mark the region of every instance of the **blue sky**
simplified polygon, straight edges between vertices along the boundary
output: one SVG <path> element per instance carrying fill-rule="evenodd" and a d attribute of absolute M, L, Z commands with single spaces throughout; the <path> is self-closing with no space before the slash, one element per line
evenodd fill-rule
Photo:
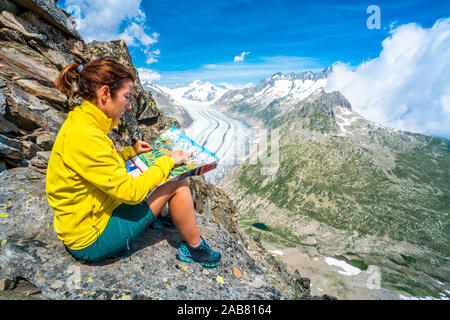
<path fill-rule="evenodd" d="M 243 85 L 249 82 L 254 83 L 278 71 L 284 72 L 310 70 L 317 71 L 340 60 L 355 65 L 378 56 L 381 49 L 381 41 L 388 36 L 391 24 L 403 24 L 415 22 L 425 27 L 431 27 L 436 19 L 450 15 L 450 1 L 379 1 L 375 2 L 353 1 L 297 1 L 277 0 L 175 1 L 171 0 L 157 1 L 127 1 L 128 14 L 124 15 L 123 1 L 107 0 L 96 6 L 92 4 L 97 1 L 75 0 L 58 1 L 61 8 L 77 5 L 81 8 L 81 19 L 97 10 L 99 17 L 107 10 L 111 11 L 109 18 L 99 18 L 95 22 L 98 26 L 82 30 L 85 39 L 110 40 L 121 35 L 132 22 L 141 26 L 141 33 L 133 32 L 135 40 L 144 34 L 153 37 L 153 41 L 127 41 L 134 65 L 147 71 L 163 85 L 174 86 L 184 85 L 198 79 L 215 83 L 224 82 L 235 85 Z M 367 29 L 366 22 L 370 15 L 365 11 L 370 4 L 379 5 L 381 12 L 381 29 Z M 98 31 L 107 20 L 116 18 L 116 29 L 104 34 Z M 243 61 L 234 62 L 233 58 L 247 52 Z M 106 25 L 105 30 L 112 26 Z"/>

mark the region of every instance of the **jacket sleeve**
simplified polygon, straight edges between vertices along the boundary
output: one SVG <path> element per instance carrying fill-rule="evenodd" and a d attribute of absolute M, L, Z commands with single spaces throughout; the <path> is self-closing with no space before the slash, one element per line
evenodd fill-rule
<path fill-rule="evenodd" d="M 127 146 L 123 148 L 123 150 L 117 152 L 121 157 L 124 161 L 126 161 L 135 156 L 136 156 L 136 153 L 133 147 L 131 146 Z"/>
<path fill-rule="evenodd" d="M 147 170 L 135 178 L 127 172 L 122 160 L 116 151 L 112 142 L 108 139 L 100 134 L 96 135 L 91 132 L 77 132 L 78 144 L 71 141 L 64 142 L 64 149 L 63 158 L 65 163 L 73 170 L 85 179 L 109 195 L 125 203 L 133 205 L 142 202 L 149 192 L 158 185 L 166 180 L 171 170 L 174 166 L 174 160 L 169 156 L 162 156 Z"/>

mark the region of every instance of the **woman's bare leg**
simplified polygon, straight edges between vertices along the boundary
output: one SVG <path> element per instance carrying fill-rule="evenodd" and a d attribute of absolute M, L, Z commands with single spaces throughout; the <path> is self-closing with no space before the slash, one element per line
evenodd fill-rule
<path fill-rule="evenodd" d="M 201 241 L 196 222 L 192 197 L 187 179 L 183 179 L 181 180 L 167 183 L 157 188 L 147 200 L 147 202 L 155 215 L 158 216 L 164 208 L 168 201 L 171 215 L 171 219 L 183 238 L 190 246 L 197 246 Z"/>

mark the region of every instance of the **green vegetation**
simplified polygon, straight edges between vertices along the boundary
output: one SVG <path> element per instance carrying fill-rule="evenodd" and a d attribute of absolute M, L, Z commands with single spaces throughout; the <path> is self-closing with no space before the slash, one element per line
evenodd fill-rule
<path fill-rule="evenodd" d="M 277 112 L 264 110 L 257 115 L 272 126 L 280 128 L 279 165 L 277 173 L 272 176 L 265 175 L 263 163 L 250 164 L 245 161 L 234 174 L 235 180 L 245 194 L 259 197 L 294 215 L 305 216 L 342 231 L 357 232 L 359 237 L 370 236 L 399 243 L 408 243 L 429 252 L 434 260 L 422 259 L 406 254 L 394 258 L 386 257 L 395 266 L 419 272 L 424 268 L 441 279 L 449 279 L 448 266 L 450 235 L 450 145 L 448 141 L 418 134 L 399 132 L 377 127 L 357 132 L 349 137 L 332 135 L 336 125 L 329 108 L 315 101 L 298 106 L 283 116 L 276 117 Z M 412 279 L 406 274 L 389 273 L 386 277 L 383 271 L 383 283 L 388 287 L 417 296 L 436 296 L 436 287 L 425 284 L 430 278 Z M 272 226 L 267 230 L 256 229 L 252 224 L 259 223 L 258 217 L 249 215 L 239 223 L 250 233 L 259 232 L 267 241 L 291 246 L 301 245 L 302 237 L 294 235 L 294 230 Z M 362 259 L 350 259 L 351 265 L 366 271 L 370 263 Z M 361 127 L 368 125 L 362 122 Z"/>
<path fill-rule="evenodd" d="M 368 265 L 363 262 L 365 261 L 355 260 L 350 260 L 350 264 L 355 267 L 361 269 L 359 270 L 366 271 L 368 269 Z"/>
<path fill-rule="evenodd" d="M 239 184 L 244 188 L 246 193 L 258 195 L 282 208 L 306 215 L 318 221 L 339 229 L 356 230 L 362 235 L 388 236 L 395 240 L 411 242 L 431 248 L 448 256 L 448 237 L 450 229 L 449 213 L 450 175 L 449 170 L 443 172 L 440 168 L 450 168 L 450 158 L 447 154 L 437 158 L 435 163 L 430 160 L 425 161 L 426 157 L 422 150 L 413 150 L 410 156 L 397 158 L 391 176 L 371 163 L 371 155 L 347 140 L 338 143 L 332 138 L 326 143 L 319 144 L 309 141 L 305 144 L 280 146 L 280 165 L 277 176 L 268 183 L 263 183 L 267 177 L 264 173 L 262 164 L 241 164 L 238 176 Z M 408 178 L 403 178 L 402 171 Z"/>

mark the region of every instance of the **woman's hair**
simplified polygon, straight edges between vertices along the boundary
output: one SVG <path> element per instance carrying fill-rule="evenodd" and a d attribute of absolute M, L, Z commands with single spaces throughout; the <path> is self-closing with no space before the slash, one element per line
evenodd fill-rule
<path fill-rule="evenodd" d="M 60 73 L 54 82 L 56 88 L 69 97 L 69 104 L 72 99 L 79 97 L 91 101 L 95 99 L 97 89 L 104 85 L 109 86 L 112 98 L 114 98 L 116 93 L 122 86 L 125 81 L 130 80 L 134 82 L 136 78 L 132 70 L 124 66 L 112 58 L 98 58 L 84 65 L 73 63 L 66 66 Z"/>

